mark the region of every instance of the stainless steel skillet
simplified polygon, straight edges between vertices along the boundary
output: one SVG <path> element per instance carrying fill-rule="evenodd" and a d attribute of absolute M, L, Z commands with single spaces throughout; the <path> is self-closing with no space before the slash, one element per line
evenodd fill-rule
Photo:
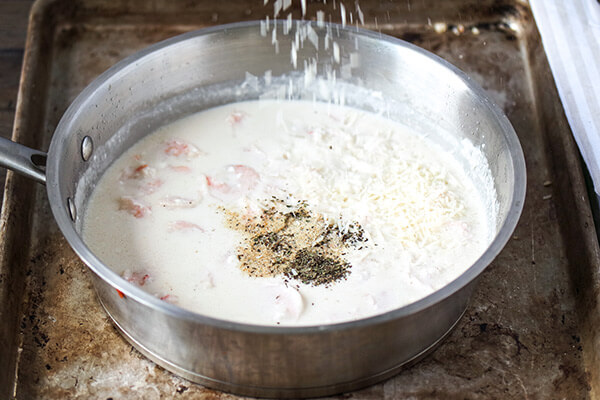
<path fill-rule="evenodd" d="M 432 349 L 461 317 L 478 276 L 506 244 L 522 210 L 525 188 L 525 168 L 521 148 L 509 122 L 468 77 L 442 60 L 414 46 L 386 36 L 349 27 L 309 25 L 323 42 L 329 34 L 340 48 L 340 63 L 331 62 L 331 48 L 315 51 L 308 41 L 297 52 L 300 77 L 304 61 L 316 57 L 320 71 L 335 71 L 340 82 L 348 66 L 354 83 L 380 93 L 392 116 L 419 131 L 448 133 L 482 148 L 491 168 L 498 197 L 497 234 L 485 253 L 465 273 L 444 288 L 411 305 L 372 318 L 341 324 L 296 328 L 263 327 L 218 320 L 189 312 L 161 301 L 122 280 L 87 249 L 80 236 L 83 211 L 99 177 L 109 164 L 140 138 L 161 125 L 195 111 L 233 101 L 257 98 L 265 94 L 264 77 L 266 70 L 274 77 L 295 74 L 290 55 L 294 34 L 283 35 L 283 24 L 277 24 L 279 53 L 275 52 L 271 34 L 262 37 L 259 22 L 228 25 L 194 32 L 162 42 L 124 60 L 99 77 L 78 96 L 59 123 L 50 146 L 45 170 L 40 167 L 46 154 L 3 141 L 3 164 L 46 184 L 51 207 L 58 224 L 71 246 L 93 272 L 93 280 L 101 303 L 123 334 L 137 349 L 162 366 L 189 379 L 216 388 L 254 396 L 286 397 L 317 396 L 356 389 L 394 375 L 401 366 Z M 374 104 L 351 104 L 371 109 Z"/>

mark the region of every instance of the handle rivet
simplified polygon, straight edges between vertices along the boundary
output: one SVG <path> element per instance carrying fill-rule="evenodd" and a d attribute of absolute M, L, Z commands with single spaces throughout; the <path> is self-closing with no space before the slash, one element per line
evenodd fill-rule
<path fill-rule="evenodd" d="M 74 223 L 76 219 L 76 208 L 74 202 L 71 197 L 68 197 L 67 200 L 68 210 L 71 218 Z"/>
<path fill-rule="evenodd" d="M 91 137 L 87 136 L 85 136 L 82 141 L 81 146 L 81 154 L 84 161 L 88 161 L 92 154 L 93 150 L 93 143 Z"/>

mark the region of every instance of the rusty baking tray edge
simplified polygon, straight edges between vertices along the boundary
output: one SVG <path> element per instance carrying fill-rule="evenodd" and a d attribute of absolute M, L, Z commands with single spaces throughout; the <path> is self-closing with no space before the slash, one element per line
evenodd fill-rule
<path fill-rule="evenodd" d="M 558 207 L 557 211 L 567 223 L 561 226 L 570 241 L 567 245 L 568 257 L 579 264 L 579 268 L 570 268 L 578 306 L 588 311 L 579 314 L 585 364 L 590 382 L 600 382 L 600 332 L 595 328 L 600 326 L 600 306 L 597 300 L 600 293 L 600 253 L 577 149 L 573 139 L 559 133 L 569 130 L 562 108 L 556 108 L 554 103 L 545 100 L 541 90 L 551 90 L 553 96 L 557 96 L 555 87 L 541 88 L 536 85 L 537 98 L 542 100 L 538 106 L 549 121 L 553 121 L 558 129 L 548 124 L 544 128 L 554 160 L 555 172 L 559 187 L 570 187 L 571 191 L 561 191 L 555 194 L 560 198 L 560 205 L 571 204 L 572 208 Z M 25 270 L 18 267 L 26 263 L 28 255 L 19 250 L 25 246 L 18 240 L 31 237 L 31 221 L 36 192 L 35 183 L 9 172 L 7 176 L 2 212 L 0 216 L 0 233 L 3 239 L 0 247 L 0 345 L 4 350 L 0 352 L 0 365 L 5 366 L 0 374 L 0 398 L 9 398 L 13 396 L 21 339 L 17 327 L 23 311 L 26 283 Z M 50 16 L 45 13 L 53 0 L 37 0 L 31 12 L 23 68 L 12 138 L 20 143 L 36 148 L 42 145 L 23 133 L 43 130 L 43 118 L 25 118 L 44 109 L 48 85 L 34 78 L 42 76 L 48 78 L 43 60 L 44 47 L 52 47 L 47 43 L 53 39 L 43 35 L 42 28 Z M 591 398 L 598 398 L 597 388 L 592 385 Z M 548 62 L 544 59 L 529 62 Z"/>
<path fill-rule="evenodd" d="M 36 191 L 35 183 L 8 170 L 7 174 L 0 217 L 0 234 L 2 238 L 0 245 L 0 322 L 0 360 L 0 398 L 10 398 L 14 396 L 21 339 L 19 331 L 13 328 L 20 326 L 19 319 L 22 315 L 23 299 L 26 285 L 24 265 L 29 255 L 22 251 L 25 246 L 19 239 L 31 237 L 31 222 Z M 26 118 L 35 110 L 43 110 L 46 98 L 48 72 L 44 73 L 46 66 L 42 59 L 44 50 L 50 46 L 51 37 L 44 37 L 41 27 L 45 24 L 48 17 L 44 12 L 50 2 L 45 0 L 34 3 L 30 13 L 18 95 L 12 135 L 12 140 L 30 147 L 39 148 L 40 143 L 25 134 L 29 132 L 42 131 L 44 118 Z M 47 81 L 34 80 L 37 76 L 45 77 Z M 40 93 L 39 88 L 45 89 Z"/>

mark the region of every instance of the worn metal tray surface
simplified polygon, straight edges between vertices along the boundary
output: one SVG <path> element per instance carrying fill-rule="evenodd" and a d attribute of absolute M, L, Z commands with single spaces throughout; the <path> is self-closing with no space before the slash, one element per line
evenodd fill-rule
<path fill-rule="evenodd" d="M 510 243 L 482 276 L 467 312 L 450 336 L 432 354 L 388 381 L 339 398 L 407 398 L 482 399 L 486 398 L 583 399 L 599 397 L 598 275 L 598 247 L 578 154 L 562 110 L 527 2 L 503 0 L 417 1 L 360 1 L 367 27 L 400 37 L 439 54 L 471 75 L 507 113 L 523 145 L 528 169 L 528 190 L 523 215 Z M 0 287 L 0 398 L 179 398 L 229 398 L 234 396 L 209 390 L 173 375 L 139 355 L 115 330 L 97 301 L 86 266 L 74 255 L 53 221 L 43 187 L 9 172 L 1 218 Z M 133 52 L 159 40 L 205 26 L 248 19 L 259 19 L 274 9 L 261 0 L 199 1 L 83 1 L 40 0 L 32 10 L 13 138 L 24 144 L 45 150 L 60 116 L 81 89 L 109 66 Z M 339 2 L 309 2 L 308 18 L 321 8 L 336 21 L 340 19 Z M 294 17 L 300 17 L 300 2 L 294 2 Z"/>

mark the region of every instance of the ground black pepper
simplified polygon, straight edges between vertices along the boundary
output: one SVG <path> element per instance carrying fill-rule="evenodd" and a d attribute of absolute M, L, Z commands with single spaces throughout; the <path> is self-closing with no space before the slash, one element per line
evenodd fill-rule
<path fill-rule="evenodd" d="M 346 277 L 350 272 L 351 265 L 343 260 L 324 256 L 311 249 L 301 249 L 296 254 L 293 260 L 287 264 L 283 272 L 287 277 L 300 280 L 303 283 L 317 285 L 329 284 Z"/>
<path fill-rule="evenodd" d="M 366 247 L 367 240 L 362 229 L 358 223 L 351 223 L 343 233 L 337 225 L 325 220 L 323 216 L 310 210 L 307 201 L 299 201 L 295 204 L 288 204 L 278 198 L 272 198 L 265 209 L 257 216 L 252 216 L 235 212 L 228 212 L 230 228 L 243 231 L 245 239 L 238 249 L 238 259 L 242 270 L 252 276 L 273 276 L 282 274 L 289 278 L 311 285 L 328 285 L 346 278 L 350 273 L 351 265 L 343 258 L 348 248 Z"/>

